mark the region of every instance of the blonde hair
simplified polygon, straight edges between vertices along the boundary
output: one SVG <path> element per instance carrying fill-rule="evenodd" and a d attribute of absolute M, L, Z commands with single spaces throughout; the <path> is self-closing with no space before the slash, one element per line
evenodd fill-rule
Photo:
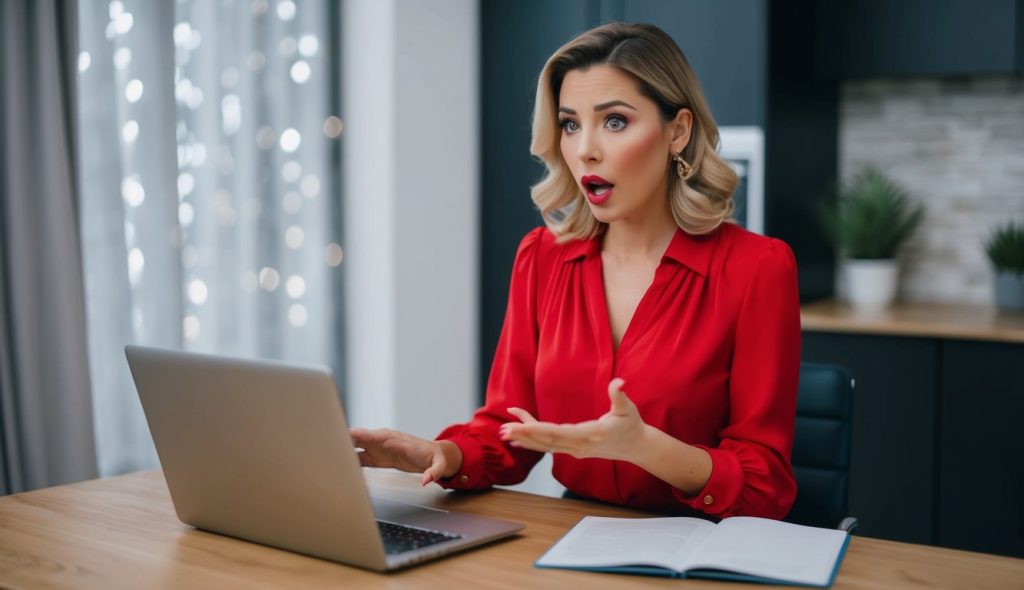
<path fill-rule="evenodd" d="M 685 182 L 677 176 L 675 163 L 666 155 L 670 208 L 678 226 L 690 234 L 705 234 L 714 230 L 732 214 L 734 207 L 732 195 L 739 181 L 735 171 L 715 152 L 719 142 L 718 130 L 695 74 L 677 45 L 664 31 L 650 24 L 615 23 L 602 25 L 582 34 L 559 48 L 547 61 L 539 77 L 532 123 L 531 154 L 542 160 L 548 171 L 531 189 L 531 197 L 541 212 L 547 225 L 558 237 L 559 242 L 592 237 L 606 225 L 594 217 L 561 153 L 560 142 L 562 130 L 557 121 L 558 98 L 565 75 L 571 70 L 584 70 L 593 65 L 610 65 L 630 75 L 637 81 L 639 91 L 657 104 L 663 121 L 673 121 L 679 109 L 688 108 L 693 114 L 691 137 L 688 144 L 680 154 L 693 168 Z"/>

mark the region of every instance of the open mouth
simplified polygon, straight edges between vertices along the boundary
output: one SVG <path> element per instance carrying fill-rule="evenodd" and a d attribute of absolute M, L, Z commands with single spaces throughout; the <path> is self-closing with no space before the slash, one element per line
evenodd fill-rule
<path fill-rule="evenodd" d="M 587 198 L 591 203 L 600 204 L 606 201 L 610 198 L 614 185 L 601 177 L 594 175 L 588 175 L 581 178 L 581 184 L 585 189 Z"/>

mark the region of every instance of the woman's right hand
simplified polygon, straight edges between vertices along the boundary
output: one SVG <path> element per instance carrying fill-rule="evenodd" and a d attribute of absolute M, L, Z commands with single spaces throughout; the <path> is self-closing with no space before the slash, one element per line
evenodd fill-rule
<path fill-rule="evenodd" d="M 390 429 L 372 429 L 354 428 L 349 431 L 356 446 L 364 450 L 358 455 L 362 466 L 395 468 L 402 471 L 417 473 L 422 472 L 421 485 L 426 485 L 436 480 L 453 476 L 460 470 L 462 462 L 462 453 L 458 446 L 448 440 L 430 441 Z"/>

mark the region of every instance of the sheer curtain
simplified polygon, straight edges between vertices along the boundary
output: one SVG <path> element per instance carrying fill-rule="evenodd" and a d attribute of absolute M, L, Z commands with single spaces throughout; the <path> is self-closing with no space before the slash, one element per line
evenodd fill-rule
<path fill-rule="evenodd" d="M 242 356 L 298 360 L 330 364 L 340 373 L 340 239 L 339 154 L 337 6 L 329 1 L 179 0 L 175 2 L 80 0 L 79 103 L 81 142 L 82 235 L 97 450 L 101 475 L 114 474 L 158 465 L 124 357 L 123 345 L 133 343 Z"/>

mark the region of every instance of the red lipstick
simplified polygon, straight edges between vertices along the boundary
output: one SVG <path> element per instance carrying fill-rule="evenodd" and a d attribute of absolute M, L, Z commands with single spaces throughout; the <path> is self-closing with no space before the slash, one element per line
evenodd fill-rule
<path fill-rule="evenodd" d="M 598 175 L 586 175 L 581 178 L 581 184 L 589 201 L 595 205 L 600 205 L 607 201 L 611 196 L 614 185 Z"/>

